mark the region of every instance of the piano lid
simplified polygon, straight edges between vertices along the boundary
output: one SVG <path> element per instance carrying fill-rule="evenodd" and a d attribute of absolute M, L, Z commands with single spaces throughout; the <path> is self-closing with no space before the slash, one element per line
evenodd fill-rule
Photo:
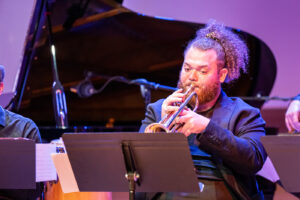
<path fill-rule="evenodd" d="M 138 86 L 125 84 L 120 82 L 112 82 L 99 94 L 86 98 L 81 98 L 76 94 L 70 92 L 70 88 L 76 86 L 84 80 L 87 70 L 102 75 L 90 79 L 96 88 L 101 88 L 107 79 L 102 76 L 123 76 L 129 79 L 145 78 L 149 81 L 176 87 L 179 72 L 183 59 L 183 51 L 188 41 L 193 38 L 196 30 L 204 25 L 203 24 L 149 17 L 129 10 L 116 1 L 111 0 L 83 1 L 81 6 L 75 1 L 60 0 L 54 2 L 51 6 L 51 13 L 59 76 L 60 80 L 64 87 L 66 94 L 69 121 L 71 125 L 102 124 L 113 118 L 116 124 L 133 124 L 138 125 L 144 117 L 145 105 Z M 32 39 L 28 41 L 27 45 L 32 51 L 23 58 L 21 74 L 18 84 L 18 98 L 14 105 L 16 109 L 20 101 L 19 113 L 31 118 L 39 125 L 54 125 L 54 119 L 51 93 L 52 77 L 51 59 L 45 27 L 45 22 L 41 20 L 38 33 L 34 31 L 33 25 L 37 24 L 38 15 L 32 22 L 32 28 L 29 33 Z M 250 50 L 250 57 L 249 74 L 243 75 L 235 84 L 225 86 L 226 93 L 233 96 L 253 96 L 257 94 L 268 95 L 272 88 L 276 73 L 276 63 L 272 53 L 266 44 L 250 34 L 237 30 L 233 30 L 247 42 Z M 152 102 L 160 98 L 166 97 L 170 92 L 154 90 L 152 94 Z M 37 5 L 34 13 L 41 13 L 39 9 L 41 6 Z M 260 107 L 263 102 L 259 102 L 254 105 Z M 73 26 L 66 26 L 69 22 Z M 85 2 L 89 2 L 85 8 Z M 79 18 L 73 22 L 79 15 Z"/>

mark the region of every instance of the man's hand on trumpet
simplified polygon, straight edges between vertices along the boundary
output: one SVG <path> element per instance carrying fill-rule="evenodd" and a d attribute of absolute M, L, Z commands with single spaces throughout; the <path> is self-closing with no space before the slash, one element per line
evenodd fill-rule
<path fill-rule="evenodd" d="M 179 107 L 180 106 L 175 105 L 176 103 L 180 103 L 184 101 L 184 94 L 182 89 L 180 89 L 174 92 L 169 96 L 165 99 L 162 105 L 161 114 L 161 118 L 165 117 L 166 113 L 167 115 L 169 114 L 177 111 Z"/>
<path fill-rule="evenodd" d="M 193 133 L 199 134 L 203 131 L 204 131 L 210 121 L 210 119 L 203 116 L 189 109 L 185 109 L 180 113 L 179 117 L 176 118 L 175 123 L 182 124 L 182 126 L 176 131 L 182 133 L 186 136 L 186 137 Z"/>
<path fill-rule="evenodd" d="M 192 133 L 200 133 L 205 129 L 208 124 L 210 120 L 204 116 L 200 115 L 186 107 L 186 108 L 182 110 L 178 117 L 177 117 L 173 123 L 182 125 L 176 131 L 176 132 L 180 132 L 184 134 L 185 136 L 189 136 Z M 184 94 L 182 89 L 179 89 L 173 93 L 168 97 L 165 99 L 162 105 L 161 117 L 163 118 L 167 115 L 173 114 L 173 113 L 177 112 L 182 102 L 185 101 L 186 94 Z"/>

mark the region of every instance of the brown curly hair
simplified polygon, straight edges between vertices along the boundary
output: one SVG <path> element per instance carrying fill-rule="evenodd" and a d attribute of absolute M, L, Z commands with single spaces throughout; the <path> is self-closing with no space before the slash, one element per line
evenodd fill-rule
<path fill-rule="evenodd" d="M 234 33 L 223 25 L 218 23 L 214 20 L 210 20 L 208 24 L 204 28 L 197 30 L 197 35 L 194 39 L 190 41 L 185 50 L 184 56 L 191 47 L 196 48 L 202 50 L 214 49 L 217 53 L 218 61 L 218 67 L 221 68 L 226 67 L 228 70 L 228 75 L 225 82 L 229 82 L 235 79 L 238 79 L 241 71 L 246 72 L 249 59 L 247 45 L 239 37 L 239 36 Z"/>

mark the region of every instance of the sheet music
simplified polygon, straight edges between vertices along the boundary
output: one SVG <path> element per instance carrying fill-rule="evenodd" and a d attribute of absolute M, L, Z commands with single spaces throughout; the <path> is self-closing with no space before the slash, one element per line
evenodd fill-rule
<path fill-rule="evenodd" d="M 47 181 L 57 180 L 57 176 L 55 167 L 51 158 L 51 154 L 56 152 L 56 145 L 54 144 L 36 144 L 36 182 L 40 182 Z"/>
<path fill-rule="evenodd" d="M 68 157 L 66 153 L 59 153 L 57 154 L 53 154 L 51 155 L 58 174 L 63 193 L 79 192 L 79 190 L 73 171 Z"/>

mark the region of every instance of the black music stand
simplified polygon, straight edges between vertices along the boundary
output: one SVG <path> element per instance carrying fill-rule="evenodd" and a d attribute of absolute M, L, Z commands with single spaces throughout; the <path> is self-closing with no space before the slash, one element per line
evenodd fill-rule
<path fill-rule="evenodd" d="M 289 133 L 275 136 L 267 136 L 261 137 L 262 144 L 263 144 L 280 178 L 281 183 L 288 192 L 295 193 L 300 193 L 300 171 L 299 173 L 300 165 L 300 135 L 290 135 Z"/>
<path fill-rule="evenodd" d="M 199 188 L 190 153 L 186 137 L 181 134 L 170 134 L 162 133 L 152 134 L 130 133 L 81 133 L 79 134 L 64 134 L 63 139 L 70 162 L 80 191 L 101 191 L 126 192 L 130 187 L 130 199 L 134 199 L 135 187 L 135 183 L 137 183 L 136 192 L 199 192 Z M 131 180 L 126 180 L 125 175 L 131 177 Z"/>
<path fill-rule="evenodd" d="M 36 189 L 35 174 L 35 143 L 33 140 L 22 138 L 0 138 L 0 161 L 1 159 L 0 166 L 0 189 Z"/>

